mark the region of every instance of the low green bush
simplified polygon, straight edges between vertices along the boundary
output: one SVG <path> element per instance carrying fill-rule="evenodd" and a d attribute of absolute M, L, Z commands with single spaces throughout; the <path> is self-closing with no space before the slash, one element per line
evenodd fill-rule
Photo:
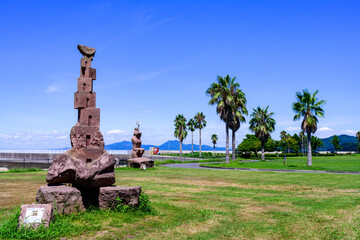
<path fill-rule="evenodd" d="M 283 159 L 284 155 L 283 153 L 276 154 L 273 154 L 265 153 L 265 157 L 282 157 Z M 285 153 L 286 157 L 294 157 L 301 156 L 301 154 L 295 153 L 286 153 L 286 155 Z"/>
<path fill-rule="evenodd" d="M 3 172 L 1 173 L 17 173 L 32 172 L 43 171 L 42 169 L 32 168 L 25 169 L 21 168 L 12 168 L 14 169 L 9 169 L 9 171 Z"/>
<path fill-rule="evenodd" d="M 144 193 L 140 193 L 139 200 L 139 202 L 137 206 L 131 207 L 127 205 L 124 204 L 122 200 L 118 197 L 116 200 L 117 203 L 114 209 L 115 211 L 123 213 L 131 212 L 135 212 L 143 214 L 154 214 L 155 212 L 154 208 L 151 205 L 151 200 L 150 202 L 149 196 Z"/>
<path fill-rule="evenodd" d="M 199 153 L 198 151 L 197 151 L 192 154 L 193 153 L 184 153 L 183 152 L 182 157 L 193 158 L 200 158 Z M 202 152 L 201 154 L 201 158 L 213 158 L 213 152 Z M 169 156 L 174 156 L 178 157 L 181 155 L 178 153 L 165 153 L 160 155 L 164 155 Z M 225 157 L 226 154 L 222 153 L 215 153 L 215 158 L 220 158 Z"/>

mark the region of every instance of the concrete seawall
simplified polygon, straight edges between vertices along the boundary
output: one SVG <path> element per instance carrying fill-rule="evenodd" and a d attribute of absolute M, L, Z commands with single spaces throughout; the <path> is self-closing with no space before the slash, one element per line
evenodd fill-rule
<path fill-rule="evenodd" d="M 62 154 L 61 152 L 55 153 L 51 152 L 47 153 L 12 152 L 0 152 L 0 167 L 15 168 L 48 168 L 56 156 Z M 195 158 L 189 158 L 172 156 L 160 155 L 150 155 L 145 151 L 144 157 L 151 158 L 149 159 L 160 161 L 169 160 L 167 159 L 184 161 L 187 160 L 199 160 Z M 110 152 L 114 157 L 116 161 L 116 165 L 120 166 L 122 165 L 126 165 L 126 160 L 132 157 L 129 151 L 122 151 L 129 153 L 115 154 Z"/>

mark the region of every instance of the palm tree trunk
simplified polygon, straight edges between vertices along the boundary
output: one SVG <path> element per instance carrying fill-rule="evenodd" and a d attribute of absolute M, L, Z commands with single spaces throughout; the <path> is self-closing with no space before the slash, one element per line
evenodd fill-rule
<path fill-rule="evenodd" d="M 303 135 L 302 138 L 302 147 L 301 145 L 302 157 L 304 154 L 304 148 Z"/>
<path fill-rule="evenodd" d="M 228 162 L 229 164 L 229 127 L 227 121 L 226 123 L 226 160 L 225 158 L 227 164 Z"/>
<path fill-rule="evenodd" d="M 308 153 L 307 162 L 307 166 L 312 166 L 312 156 L 311 141 L 311 132 L 309 132 L 307 133 L 308 141 Z"/>
<path fill-rule="evenodd" d="M 193 155 L 193 130 L 192 133 L 192 151 L 191 149 L 192 153 L 192 157 Z"/>
<path fill-rule="evenodd" d="M 180 157 L 182 157 L 182 141 L 180 141 Z"/>
<path fill-rule="evenodd" d="M 199 128 L 199 156 L 201 159 L 201 128 Z"/>
<path fill-rule="evenodd" d="M 214 142 L 213 149 L 213 156 L 215 159 L 215 144 Z"/>
<path fill-rule="evenodd" d="M 264 155 L 265 149 L 265 144 L 266 143 L 262 142 L 262 146 L 261 155 L 261 159 L 264 160 L 265 160 L 265 153 Z"/>
<path fill-rule="evenodd" d="M 235 153 L 235 132 L 236 131 L 232 130 L 232 159 L 234 162 L 236 158 Z"/>

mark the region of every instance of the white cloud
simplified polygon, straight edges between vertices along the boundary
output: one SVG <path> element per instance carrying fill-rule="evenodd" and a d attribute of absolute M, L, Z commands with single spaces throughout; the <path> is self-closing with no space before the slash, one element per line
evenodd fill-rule
<path fill-rule="evenodd" d="M 57 92 L 61 90 L 61 87 L 59 85 L 55 84 L 52 84 L 48 86 L 46 90 L 46 94 L 47 93 Z"/>
<path fill-rule="evenodd" d="M 343 131 L 345 132 L 352 135 L 356 135 L 357 131 L 355 130 L 347 130 Z"/>
<path fill-rule="evenodd" d="M 70 145 L 69 135 L 64 132 L 56 132 L 52 131 L 48 132 L 38 132 L 24 131 L 22 132 L 10 133 L 4 134 L 0 134 L 0 148 L 7 149 L 31 149 L 35 150 L 59 148 L 66 147 Z"/>
<path fill-rule="evenodd" d="M 106 133 L 109 134 L 121 134 L 125 132 L 123 130 L 115 129 L 113 130 L 111 130 Z"/>
<path fill-rule="evenodd" d="M 58 139 L 62 139 L 71 138 L 69 136 L 65 135 L 56 137 Z"/>
<path fill-rule="evenodd" d="M 290 127 L 285 128 L 285 131 L 293 132 L 297 131 L 295 132 L 301 131 L 301 128 L 299 127 L 294 127 L 290 126 Z"/>
<path fill-rule="evenodd" d="M 335 135 L 346 135 L 355 136 L 355 135 L 357 131 L 355 130 L 335 130 L 331 128 L 327 127 L 321 127 L 323 128 L 319 128 L 317 132 L 315 133 L 318 137 L 323 138 L 329 137 Z"/>
<path fill-rule="evenodd" d="M 321 127 L 323 128 L 319 128 L 318 131 L 323 132 L 328 131 L 332 131 L 334 130 L 328 127 Z"/>

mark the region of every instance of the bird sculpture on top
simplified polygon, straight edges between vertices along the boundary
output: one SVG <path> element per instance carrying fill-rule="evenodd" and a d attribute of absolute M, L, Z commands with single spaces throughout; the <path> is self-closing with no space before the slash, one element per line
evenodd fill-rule
<path fill-rule="evenodd" d="M 82 45 L 77 45 L 78 50 L 79 50 L 82 55 L 92 59 L 94 57 L 96 50 L 97 49 L 89 47 Z"/>

